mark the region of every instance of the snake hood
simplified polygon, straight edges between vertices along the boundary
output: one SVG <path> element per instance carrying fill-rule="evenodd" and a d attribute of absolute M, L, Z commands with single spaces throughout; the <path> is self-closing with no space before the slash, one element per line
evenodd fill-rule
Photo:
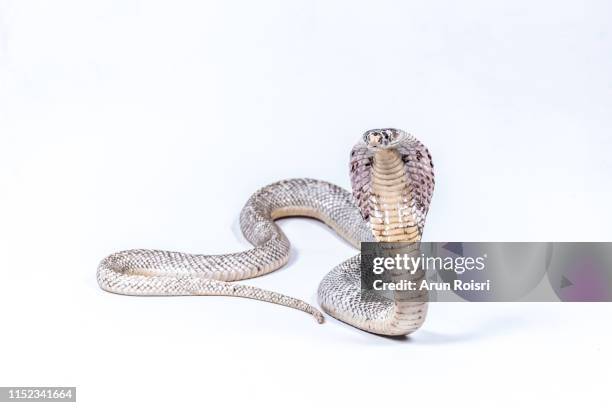
<path fill-rule="evenodd" d="M 435 183 L 432 158 L 427 148 L 413 136 L 400 129 L 384 128 L 366 131 L 361 139 L 352 149 L 350 159 L 350 172 L 353 195 L 364 219 L 372 224 L 373 229 L 378 228 L 379 233 L 373 230 L 375 237 L 382 241 L 397 240 L 413 240 L 421 235 L 433 193 Z"/>

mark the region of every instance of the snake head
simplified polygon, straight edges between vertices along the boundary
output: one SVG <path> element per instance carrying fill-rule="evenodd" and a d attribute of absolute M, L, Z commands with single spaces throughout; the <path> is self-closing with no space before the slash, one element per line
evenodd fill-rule
<path fill-rule="evenodd" d="M 406 136 L 406 134 L 403 130 L 391 128 L 386 128 L 382 129 L 372 129 L 365 132 L 363 136 L 363 140 L 367 147 L 374 150 L 381 149 L 388 149 L 396 147 Z"/>

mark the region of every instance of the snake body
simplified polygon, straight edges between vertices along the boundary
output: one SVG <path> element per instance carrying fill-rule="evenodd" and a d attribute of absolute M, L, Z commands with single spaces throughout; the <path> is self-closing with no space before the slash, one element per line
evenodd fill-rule
<path fill-rule="evenodd" d="M 298 309 L 313 315 L 318 322 L 323 323 L 323 315 L 318 309 L 303 301 L 285 295 L 236 282 L 269 273 L 288 263 L 290 242 L 274 221 L 280 218 L 298 216 L 314 218 L 325 223 L 356 248 L 366 241 L 395 242 L 415 242 L 420 240 L 434 185 L 432 159 L 425 147 L 411 135 L 397 129 L 375 129 L 367 132 L 352 150 L 350 164 L 353 193 L 331 183 L 310 179 L 293 179 L 280 181 L 262 188 L 250 197 L 240 214 L 241 231 L 254 248 L 242 252 L 220 255 L 203 255 L 157 250 L 129 250 L 111 254 L 102 260 L 97 271 L 97 279 L 101 288 L 110 292 L 128 295 L 217 295 L 242 297 L 266 301 Z M 427 304 L 424 300 L 387 299 L 360 289 L 360 254 L 341 263 L 325 276 L 318 289 L 318 296 L 322 309 L 335 318 L 369 332 L 387 335 L 409 334 L 420 327 L 425 319 Z"/>

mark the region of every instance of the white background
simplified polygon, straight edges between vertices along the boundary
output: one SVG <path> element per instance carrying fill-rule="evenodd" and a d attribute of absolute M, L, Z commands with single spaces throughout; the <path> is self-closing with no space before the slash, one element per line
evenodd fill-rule
<path fill-rule="evenodd" d="M 413 132 L 431 149 L 436 167 L 437 185 L 424 240 L 612 241 L 610 178 L 612 174 L 612 6 L 607 1 L 164 1 L 0 1 L 0 385 L 77 385 L 79 406 L 339 406 L 442 406 L 610 406 L 611 304 L 432 304 L 426 325 L 405 342 L 374 336 L 328 318 L 321 326 L 305 314 L 270 304 L 234 298 L 142 298 L 117 296 L 101 291 L 94 280 L 98 261 L 110 252 L 137 247 L 220 253 L 248 248 L 236 222 L 241 207 L 254 190 L 277 179 L 308 176 L 348 186 L 348 151 L 364 130 L 392 125 Z M 318 222 L 292 219 L 280 222 L 294 246 L 290 266 L 257 280 L 256 284 L 316 303 L 316 286 L 326 272 L 356 252 Z"/>

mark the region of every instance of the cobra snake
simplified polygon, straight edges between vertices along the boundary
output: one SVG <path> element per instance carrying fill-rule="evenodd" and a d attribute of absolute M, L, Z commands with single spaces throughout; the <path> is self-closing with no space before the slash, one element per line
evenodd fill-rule
<path fill-rule="evenodd" d="M 254 248 L 241 252 L 219 255 L 204 255 L 156 250 L 129 250 L 111 254 L 102 260 L 97 270 L 97 282 L 102 289 L 118 294 L 151 296 L 188 295 L 214 295 L 244 297 L 275 303 L 304 311 L 314 316 L 320 324 L 325 319 L 318 309 L 303 301 L 285 295 L 236 282 L 267 274 L 280 268 L 288 262 L 290 247 L 288 239 L 274 221 L 281 218 L 297 216 L 315 218 L 325 223 L 356 248 L 363 242 L 418 242 L 421 238 L 434 187 L 433 163 L 427 148 L 413 136 L 401 130 L 388 128 L 368 130 L 353 148 L 350 155 L 351 192 L 328 182 L 305 178 L 279 181 L 262 188 L 250 197 L 240 214 L 241 231 Z M 324 277 L 318 288 L 318 299 L 323 310 L 334 318 L 371 333 L 393 336 L 410 334 L 423 324 L 427 310 L 427 301 L 422 299 L 390 299 L 362 289 L 360 275 L 361 259 L 359 254 L 339 264 Z"/>

